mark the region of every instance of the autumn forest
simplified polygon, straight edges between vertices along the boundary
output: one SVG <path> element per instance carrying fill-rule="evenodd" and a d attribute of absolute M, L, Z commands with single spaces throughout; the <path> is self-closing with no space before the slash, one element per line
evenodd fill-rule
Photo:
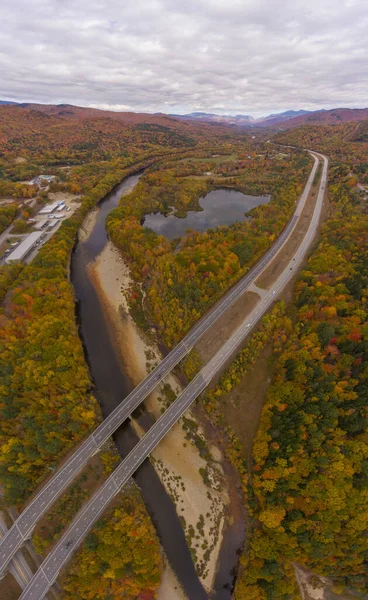
<path fill-rule="evenodd" d="M 278 127 L 251 131 L 233 126 L 181 120 L 164 115 L 107 112 L 70 106 L 0 106 L 0 237 L 0 255 L 5 257 L 7 231 L 21 236 L 34 230 L 32 219 L 59 193 L 75 198 L 76 207 L 30 261 L 0 264 L 0 475 L 1 511 L 21 510 L 61 461 L 103 420 L 78 327 L 75 293 L 70 280 L 70 259 L 86 217 L 117 184 L 133 173 L 142 173 L 133 191 L 123 197 L 107 219 L 106 232 L 129 271 L 131 286 L 124 292 L 130 315 L 144 335 L 153 337 L 164 354 L 171 350 L 222 295 L 256 264 L 284 229 L 293 214 L 314 162 L 304 148 L 325 153 L 330 162 L 323 220 L 309 256 L 287 292 L 273 306 L 220 375 L 196 401 L 197 416 L 212 430 L 225 458 L 234 470 L 246 533 L 238 559 L 233 595 L 236 600 L 304 600 L 298 573 L 304 573 L 318 585 L 326 585 L 332 598 L 365 598 L 368 594 L 368 167 L 367 121 L 336 124 L 308 123 L 280 132 Z M 64 598 L 72 600 L 157 599 L 165 562 L 159 538 L 137 486 L 133 482 L 118 495 L 83 542 L 57 582 Z M 189 229 L 183 237 L 170 240 L 143 225 L 147 213 L 173 214 L 179 219 L 201 209 L 200 200 L 212 190 L 235 190 L 254 196 L 270 196 L 270 201 L 250 210 L 241 221 L 200 232 Z M 84 503 L 120 461 L 112 439 L 46 515 L 32 536 L 37 555 L 43 558 Z M 258 389 L 258 420 L 252 434 L 244 425 L 247 388 L 256 376 L 269 383 Z M 175 372 L 181 382 L 188 383 L 204 365 L 196 348 Z M 44 175 L 52 176 L 47 185 L 41 182 Z"/>

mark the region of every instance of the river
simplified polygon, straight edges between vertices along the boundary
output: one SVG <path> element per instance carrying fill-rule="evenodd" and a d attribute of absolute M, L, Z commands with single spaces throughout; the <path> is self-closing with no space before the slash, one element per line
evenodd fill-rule
<path fill-rule="evenodd" d="M 87 240 L 78 242 L 73 253 L 71 263 L 71 281 L 75 289 L 80 332 L 94 385 L 94 393 L 100 404 L 104 418 L 108 416 L 112 411 L 133 388 L 132 382 L 123 372 L 120 359 L 111 340 L 105 315 L 96 291 L 88 276 L 87 265 L 98 257 L 108 241 L 105 226 L 107 216 L 118 204 L 121 197 L 129 193 L 137 183 L 141 174 L 136 174 L 127 178 L 101 201 L 95 224 Z M 204 600 L 208 597 L 196 573 L 181 524 L 177 515 L 175 506 L 150 462 L 146 460 L 133 476 L 141 491 L 142 497 L 149 512 L 169 562 L 190 600 Z M 237 533 L 233 539 L 229 539 L 231 528 L 226 533 L 221 554 L 224 560 L 220 560 L 220 568 L 216 577 L 215 587 L 217 591 L 211 596 L 217 600 L 230 600 L 234 577 L 234 568 L 237 563 L 236 550 L 241 543 L 238 526 Z M 139 439 L 129 424 L 125 423 L 117 430 L 114 437 L 120 456 L 125 457 Z"/>

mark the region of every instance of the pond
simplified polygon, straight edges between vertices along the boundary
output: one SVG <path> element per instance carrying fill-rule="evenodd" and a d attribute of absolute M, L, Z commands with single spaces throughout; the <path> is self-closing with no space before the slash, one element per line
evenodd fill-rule
<path fill-rule="evenodd" d="M 192 229 L 201 232 L 203 232 L 210 228 L 215 228 L 221 225 L 230 225 L 234 223 L 245 219 L 245 214 L 253 208 L 261 204 L 269 203 L 270 196 L 250 196 L 234 190 L 219 189 L 212 191 L 198 201 L 203 210 L 199 211 L 188 211 L 186 218 L 179 218 L 174 215 L 170 215 L 166 217 L 161 213 L 150 213 L 145 216 L 142 223 L 144 227 L 152 229 L 159 235 L 163 235 L 170 240 L 185 235 L 186 229 Z"/>

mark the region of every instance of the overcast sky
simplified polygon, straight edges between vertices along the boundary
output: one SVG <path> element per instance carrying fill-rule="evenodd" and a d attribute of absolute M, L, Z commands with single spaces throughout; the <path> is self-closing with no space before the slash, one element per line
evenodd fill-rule
<path fill-rule="evenodd" d="M 178 112 L 182 113 L 200 110 L 210 112 L 261 115 L 293 108 L 364 107 L 368 106 L 368 0 L 0 0 L 0 99 L 49 103 L 67 103 L 119 110 Z"/>

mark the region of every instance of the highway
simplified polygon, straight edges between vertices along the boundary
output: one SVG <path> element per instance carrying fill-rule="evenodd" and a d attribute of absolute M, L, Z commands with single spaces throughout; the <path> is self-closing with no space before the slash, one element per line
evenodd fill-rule
<path fill-rule="evenodd" d="M 304 190 L 298 202 L 293 216 L 275 243 L 266 253 L 246 276 L 240 279 L 238 283 L 226 294 L 215 305 L 190 331 L 183 339 L 161 362 L 121 403 L 94 431 L 65 462 L 49 480 L 27 506 L 1 541 L 0 546 L 0 573 L 3 573 L 15 553 L 21 546 L 26 539 L 30 537 L 37 522 L 41 517 L 71 483 L 89 459 L 155 388 L 158 384 L 180 361 L 191 349 L 201 337 L 234 302 L 242 295 L 268 265 L 286 243 L 293 231 L 309 194 L 319 162 L 316 153 L 311 153 L 315 161 Z"/>
<path fill-rule="evenodd" d="M 327 178 L 328 159 L 320 155 L 324 163 L 316 205 L 309 227 L 298 249 L 272 287 L 262 297 L 248 316 L 222 347 L 149 430 L 80 512 L 47 557 L 21 596 L 19 600 L 41 600 L 57 577 L 61 569 L 71 556 L 96 521 L 104 511 L 110 502 L 171 428 L 188 409 L 193 402 L 207 386 L 216 374 L 222 369 L 226 362 L 261 319 L 287 284 L 294 276 L 305 257 L 313 241 L 319 224 Z"/>
<path fill-rule="evenodd" d="M 21 588 L 24 589 L 28 583 L 32 578 L 33 574 L 30 568 L 23 555 L 21 550 L 19 550 L 14 557 L 11 562 L 9 566 L 9 570 Z M 7 533 L 8 528 L 2 513 L 0 511 L 0 539 Z"/>

